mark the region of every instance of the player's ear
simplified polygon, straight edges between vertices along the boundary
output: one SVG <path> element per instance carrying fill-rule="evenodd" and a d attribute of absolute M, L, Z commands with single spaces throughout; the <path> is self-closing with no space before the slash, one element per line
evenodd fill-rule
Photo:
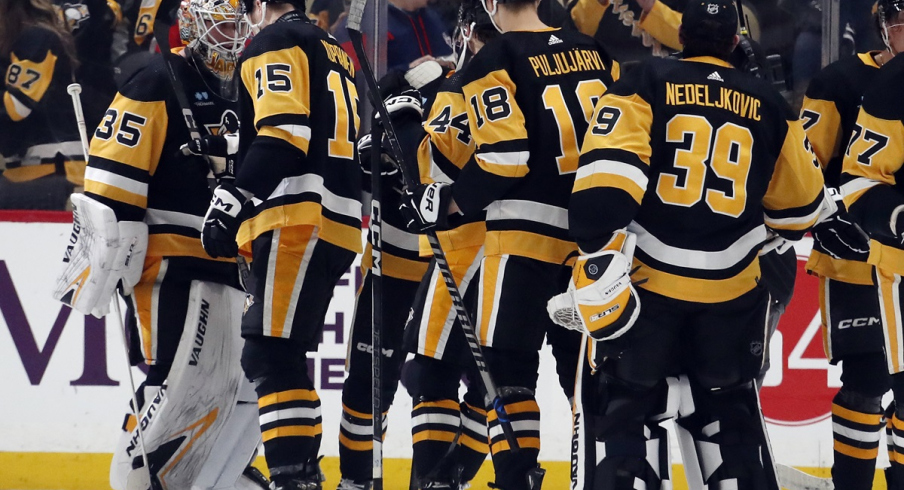
<path fill-rule="evenodd" d="M 684 46 L 685 42 L 685 38 L 683 25 L 681 25 L 678 32 L 679 42 L 680 45 Z"/>
<path fill-rule="evenodd" d="M 739 35 L 735 34 L 732 39 L 732 48 L 730 52 L 733 52 L 739 43 L 740 39 Z"/>

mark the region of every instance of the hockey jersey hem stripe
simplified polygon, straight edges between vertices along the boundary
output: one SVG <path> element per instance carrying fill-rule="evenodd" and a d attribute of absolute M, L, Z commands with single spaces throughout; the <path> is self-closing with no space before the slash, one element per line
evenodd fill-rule
<path fill-rule="evenodd" d="M 280 126 L 266 126 L 261 128 L 257 136 L 264 138 L 271 138 L 286 142 L 306 154 L 309 150 L 310 128 L 296 125 L 282 125 Z M 307 129 L 306 133 L 301 128 Z"/>
<path fill-rule="evenodd" d="M 147 196 L 143 194 L 137 194 L 106 183 L 92 180 L 85 180 L 85 192 L 101 195 L 115 201 L 141 208 L 147 208 Z"/>
<path fill-rule="evenodd" d="M 429 262 L 404 258 L 391 253 L 383 251 L 382 260 L 382 275 L 387 277 L 419 283 L 427 272 L 429 266 Z M 361 262 L 361 268 L 363 272 L 371 269 L 373 260 L 372 249 L 369 243 L 362 257 Z"/>
<path fill-rule="evenodd" d="M 381 223 L 382 239 L 383 242 L 404 250 L 419 253 L 419 247 L 420 235 L 408 232 L 409 231 L 395 227 L 385 221 Z"/>
<path fill-rule="evenodd" d="M 360 202 L 354 199 L 340 196 L 335 194 L 324 187 L 324 180 L 322 176 L 311 173 L 302 175 L 284 178 L 266 200 L 269 201 L 288 196 L 306 193 L 314 193 L 320 196 L 322 205 L 332 211 L 360 221 L 362 213 L 362 206 Z M 256 198 L 252 200 L 257 207 L 262 201 Z"/>
<path fill-rule="evenodd" d="M 684 301 L 709 304 L 725 302 L 739 297 L 748 292 L 757 286 L 760 273 L 759 260 L 754 260 L 743 270 L 733 277 L 725 279 L 702 279 L 686 277 L 673 274 L 655 269 L 645 264 L 635 257 L 634 266 L 641 266 L 632 277 L 635 282 L 647 279 L 638 287 L 664 296 Z"/>
<path fill-rule="evenodd" d="M 749 231 L 723 250 L 715 251 L 705 251 L 685 249 L 669 245 L 663 242 L 636 222 L 632 222 L 628 227 L 628 231 L 637 235 L 636 247 L 653 259 L 662 263 L 688 269 L 715 271 L 728 269 L 737 265 L 750 256 L 752 251 L 759 249 L 761 244 L 766 240 L 767 234 L 765 226 L 761 225 Z"/>
<path fill-rule="evenodd" d="M 152 208 L 148 208 L 145 218 L 145 222 L 150 226 L 157 225 L 171 225 L 194 229 L 200 233 L 203 227 L 203 217 L 186 213 Z"/>
<path fill-rule="evenodd" d="M 519 200 L 496 200 L 487 209 L 486 218 L 487 222 L 497 220 L 526 220 L 551 226 L 568 231 L 568 210 L 560 207 L 533 201 Z"/>
<path fill-rule="evenodd" d="M 828 255 L 822 253 L 814 249 L 811 253 L 806 265 L 806 270 L 819 276 L 828 278 L 846 283 L 867 286 L 873 286 L 872 275 L 873 266 L 866 262 L 835 259 Z"/>
<path fill-rule="evenodd" d="M 564 264 L 569 255 L 577 250 L 577 245 L 572 241 L 562 240 L 530 232 L 513 230 L 497 230 L 493 231 L 487 231 L 485 256 L 511 255 L 520 256 L 555 264 Z"/>
<path fill-rule="evenodd" d="M 240 246 L 249 243 L 262 234 L 278 228 L 304 225 L 320 227 L 320 237 L 327 242 L 360 254 L 363 250 L 361 238 L 360 224 L 356 227 L 330 220 L 321 214 L 323 210 L 320 203 L 308 201 L 265 209 L 242 224 L 238 234 L 237 241 Z"/>
<path fill-rule="evenodd" d="M 486 224 L 483 220 L 474 222 L 467 223 L 450 230 L 438 230 L 436 233 L 442 248 L 446 253 L 448 262 L 452 265 L 454 260 L 451 257 L 450 252 L 468 249 L 478 248 L 484 245 L 486 234 Z M 420 254 L 423 257 L 433 257 L 432 249 L 426 235 L 419 236 Z"/>
<path fill-rule="evenodd" d="M 162 234 L 149 234 L 148 241 L 148 250 L 147 255 L 150 257 L 191 257 L 220 262 L 234 262 L 233 258 L 221 258 L 215 259 L 210 257 L 204 250 L 201 244 L 200 236 L 195 238 L 177 234 L 164 233 Z"/>

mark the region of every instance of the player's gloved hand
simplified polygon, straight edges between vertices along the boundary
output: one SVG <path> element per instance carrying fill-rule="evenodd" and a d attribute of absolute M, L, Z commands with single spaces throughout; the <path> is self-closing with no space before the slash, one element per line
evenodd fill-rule
<path fill-rule="evenodd" d="M 814 249 L 829 255 L 836 259 L 855 260 L 864 261 L 868 259 L 870 247 L 869 237 L 853 220 L 841 204 L 837 212 L 814 226 L 811 232 L 814 239 Z"/>
<path fill-rule="evenodd" d="M 384 99 L 384 103 L 391 119 L 394 124 L 404 120 L 406 118 L 413 118 L 420 122 L 423 116 L 422 97 L 419 91 L 412 88 L 408 87 L 397 93 L 391 94 Z M 377 121 L 381 121 L 379 112 L 376 116 Z"/>
<path fill-rule="evenodd" d="M 231 258 L 238 256 L 238 246 L 236 242 L 236 236 L 240 226 L 251 207 L 245 195 L 231 183 L 223 182 L 216 188 L 205 216 L 201 236 L 202 246 L 209 255 L 214 258 L 224 257 Z"/>
<path fill-rule="evenodd" d="M 380 175 L 383 179 L 384 185 L 388 185 L 399 195 L 403 195 L 403 188 L 398 165 L 394 158 L 390 154 L 388 139 L 384 136 L 381 147 L 381 158 Z M 362 170 L 365 176 L 365 189 L 369 190 L 369 185 L 371 177 L 371 160 L 373 148 L 372 141 L 372 135 L 368 133 L 359 139 L 357 145 L 359 162 Z"/>
<path fill-rule="evenodd" d="M 434 183 L 430 184 L 420 184 L 411 189 L 407 189 L 401 200 L 400 210 L 403 216 L 407 221 L 407 228 L 414 233 L 422 233 L 438 226 L 442 228 L 448 227 L 448 211 L 452 201 L 451 185 L 442 183 Z"/>
<path fill-rule="evenodd" d="M 200 138 L 193 139 L 179 148 L 184 155 L 206 156 L 212 171 L 218 183 L 235 180 L 235 164 L 239 146 L 239 134 L 228 134 L 223 136 L 205 135 Z"/>

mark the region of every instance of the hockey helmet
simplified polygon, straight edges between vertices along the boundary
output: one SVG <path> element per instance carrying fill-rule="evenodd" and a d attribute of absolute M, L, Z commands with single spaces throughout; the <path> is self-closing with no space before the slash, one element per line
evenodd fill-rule
<path fill-rule="evenodd" d="M 457 23 L 453 36 L 453 48 L 455 56 L 459 60 L 457 68 L 460 70 L 468 51 L 468 43 L 475 34 L 480 41 L 487 42 L 498 34 L 498 32 L 479 0 L 463 0 L 459 7 Z"/>
<path fill-rule="evenodd" d="M 244 8 L 240 0 L 183 0 L 178 13 L 179 33 L 183 44 L 197 63 L 201 64 L 227 87 L 232 85 L 238 60 L 250 32 L 249 26 L 244 19 Z M 229 95 L 221 90 L 220 94 L 225 96 Z"/>
<path fill-rule="evenodd" d="M 888 29 L 902 24 L 894 21 L 898 13 L 904 12 L 904 0 L 879 0 L 876 4 L 875 13 L 880 35 L 884 43 L 890 52 L 896 53 L 892 47 Z"/>
<path fill-rule="evenodd" d="M 553 322 L 565 328 L 580 331 L 596 340 L 611 340 L 623 335 L 636 323 L 640 310 L 640 300 L 630 278 L 636 237 L 631 233 L 620 229 L 603 249 L 595 253 L 580 256 L 574 266 L 571 280 L 567 291 L 552 298 L 547 305 L 547 310 Z"/>

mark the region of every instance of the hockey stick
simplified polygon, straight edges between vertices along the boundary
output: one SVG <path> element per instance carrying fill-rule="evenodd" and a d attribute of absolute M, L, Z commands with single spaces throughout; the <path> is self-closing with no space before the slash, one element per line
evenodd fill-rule
<path fill-rule="evenodd" d="M 489 372 L 482 349 L 469 314 L 464 305 L 462 298 L 435 231 L 431 229 L 426 234 L 432 250 L 434 259 L 441 273 L 452 300 L 456 315 L 466 338 L 486 393 L 487 399 L 492 405 L 511 451 L 515 452 L 520 449 L 502 400 Z M 387 137 L 401 172 L 405 186 L 410 189 L 419 182 L 419 178 L 404 161 L 403 153 L 387 110 L 381 98 L 373 70 L 365 52 L 360 26 L 367 0 L 352 0 L 347 19 L 348 34 L 361 67 L 373 105 L 378 111 Z"/>
<path fill-rule="evenodd" d="M 185 90 L 181 80 L 176 74 L 172 62 L 172 56 L 178 56 L 171 53 L 167 37 L 170 26 L 162 21 L 156 21 L 154 27 L 154 33 L 173 88 L 191 139 L 195 140 L 201 138 L 191 107 L 185 94 Z M 235 258 L 239 270 L 242 288 L 246 288 L 250 277 L 250 268 L 244 256 L 238 254 Z M 212 194 L 215 189 L 213 173 L 213 168 L 209 159 L 204 155 L 202 157 L 208 165 L 208 180 Z"/>
<path fill-rule="evenodd" d="M 148 478 L 149 487 L 152 481 L 152 476 L 144 441 L 144 436 L 141 422 L 140 409 L 137 399 L 137 394 L 131 365 L 129 362 L 130 352 L 120 307 L 118 295 L 115 291 L 111 300 L 120 335 L 125 352 L 128 376 L 130 383 L 132 403 L 132 414 L 135 418 L 142 459 Z M 86 125 L 80 97 L 81 87 L 79 83 L 72 83 L 67 87 L 67 91 L 71 96 L 85 162 L 89 160 L 89 148 Z"/>
<path fill-rule="evenodd" d="M 382 399 L 382 331 L 383 327 L 382 316 L 382 244 L 381 227 L 382 223 L 381 208 L 382 195 L 381 182 L 381 152 L 378 145 L 382 142 L 383 128 L 374 118 L 371 129 L 372 145 L 370 168 L 371 172 L 371 208 L 370 227 L 372 250 L 371 280 L 372 292 L 372 420 L 373 427 L 372 472 L 372 490 L 383 490 L 382 438 L 383 434 Z"/>
<path fill-rule="evenodd" d="M 818 477 L 804 472 L 793 467 L 781 464 L 776 464 L 775 466 L 778 478 L 782 488 L 789 490 L 834 490 L 834 485 L 832 479 Z"/>

